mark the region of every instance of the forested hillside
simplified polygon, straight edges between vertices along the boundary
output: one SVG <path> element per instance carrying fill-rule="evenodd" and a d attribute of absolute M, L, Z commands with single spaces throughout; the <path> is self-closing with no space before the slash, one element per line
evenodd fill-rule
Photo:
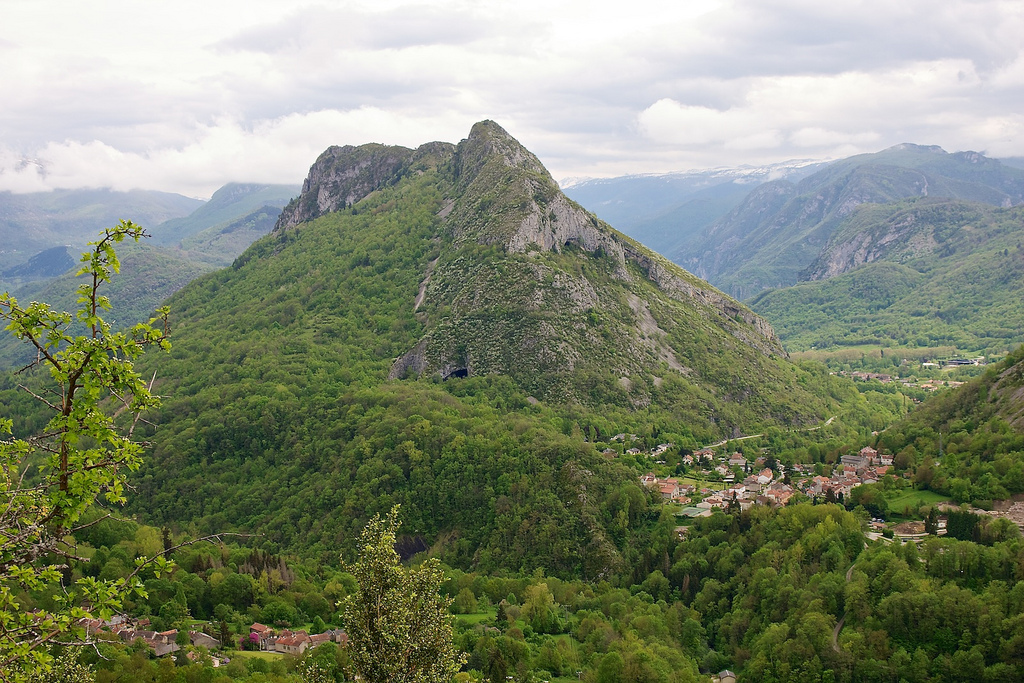
<path fill-rule="evenodd" d="M 172 299 L 174 348 L 171 357 L 144 367 L 166 400 L 151 432 L 155 455 L 141 474 L 133 511 L 158 522 L 194 520 L 202 527 L 259 530 L 277 548 L 304 547 L 330 556 L 347 547 L 367 517 L 402 501 L 413 534 L 459 566 L 529 569 L 540 566 L 559 574 L 594 576 L 628 564 L 646 525 L 648 503 L 632 464 L 603 458 L 594 446 L 623 431 L 695 444 L 769 426 L 810 426 L 834 413 L 839 395 L 850 398 L 850 410 L 868 412 L 864 399 L 824 373 L 809 372 L 784 360 L 771 329 L 741 306 L 596 221 L 563 198 L 538 162 L 495 124 L 481 124 L 460 146 L 401 153 L 404 172 L 383 174 L 380 184 L 343 209 L 278 230 L 249 249 L 231 268 L 199 279 Z"/>
<path fill-rule="evenodd" d="M 172 218 L 184 216 L 202 205 L 202 201 L 170 193 L 138 190 L 127 192 L 82 189 L 22 194 L 0 193 L 0 272 L 16 267 L 43 250 L 67 246 L 72 257 L 76 257 L 100 229 L 116 224 L 119 219 L 131 217 L 141 225 L 152 226 Z M 39 279 L 39 275 L 0 278 L 0 289 L 5 290 L 26 280 Z"/>
<path fill-rule="evenodd" d="M 920 463 L 915 474 L 916 481 L 925 487 L 950 496 L 958 502 L 991 507 L 995 501 L 1008 499 L 1012 495 L 1024 493 L 1024 347 L 1020 347 L 1001 362 L 986 369 L 984 374 L 956 390 L 934 398 L 880 435 L 878 442 L 911 463 Z"/>
<path fill-rule="evenodd" d="M 738 207 L 708 228 L 703 236 L 666 255 L 737 298 L 749 299 L 762 291 L 796 284 L 805 270 L 818 258 L 841 223 L 862 204 L 884 204 L 914 197 L 942 197 L 999 206 L 1012 206 L 1024 203 L 1024 172 L 974 152 L 948 154 L 939 148 L 904 144 L 873 154 L 855 156 L 834 163 L 795 184 L 784 180 L 772 181 L 758 187 Z"/>
<path fill-rule="evenodd" d="M 840 224 L 818 256 L 803 273 L 808 280 L 791 287 L 764 292 L 750 301 L 752 308 L 770 320 L 789 350 L 865 345 L 934 347 L 948 345 L 975 352 L 1001 354 L 1024 340 L 1024 230 L 1024 211 L 1020 208 L 995 208 L 981 204 L 929 198 L 876 205 L 862 205 Z"/>
<path fill-rule="evenodd" d="M 750 310 L 602 223 L 562 196 L 539 161 L 493 122 L 482 122 L 458 146 L 435 142 L 418 149 L 333 147 L 313 166 L 302 195 L 283 212 L 273 233 L 251 245 L 229 268 L 201 276 L 170 298 L 172 351 L 136 364 L 164 401 L 134 432 L 151 445 L 144 467 L 134 476 L 127 511 L 145 524 L 99 519 L 107 510 L 95 509 L 75 536 L 76 551 L 93 561 L 68 567 L 67 579 L 128 576 L 137 559 L 207 532 L 239 532 L 243 537 L 169 551 L 179 563 L 169 576 L 143 570 L 146 592 L 124 605 L 130 616 L 181 633 L 203 624 L 213 640 L 246 648 L 253 622 L 318 633 L 345 624 L 343 602 L 357 587 L 341 561 L 354 561 L 355 539 L 369 517 L 401 504 L 399 549 L 405 558 L 440 557 L 447 565 L 444 592 L 455 599 L 456 644 L 468 657 L 459 680 L 695 682 L 728 668 L 747 681 L 1012 680 L 1022 673 L 1022 542 L 1014 524 L 952 510 L 949 536 L 903 547 L 863 531 L 871 514 L 890 515 L 885 500 L 906 497 L 902 513 L 935 519 L 937 499 L 987 504 L 1024 488 L 1020 460 L 1020 351 L 965 389 L 941 397 L 904 422 L 891 426 L 923 392 L 836 377 L 819 364 L 789 362 L 772 328 Z M 216 674 L 205 650 L 182 639 L 193 659 L 151 660 L 148 646 L 103 631 L 85 658 L 102 682 L 178 680 L 296 681 L 314 660 L 336 681 L 353 676 L 346 649 L 323 645 L 299 655 L 247 656 L 239 652 Z M 764 478 L 788 493 L 786 506 L 756 493 L 695 519 L 639 478 L 653 469 L 661 477 L 689 477 L 706 503 L 728 482 Z M 870 442 L 894 454 L 894 467 L 837 497 L 806 486 L 843 477 L 840 459 Z M 0 379 L 0 395 L 18 436 L 45 429 L 31 395 L 15 386 L 49 380 L 34 370 Z M 714 441 L 731 467 L 698 469 L 685 459 Z M 893 225 L 932 226 L 943 205 L 924 201 Z M 881 265 L 900 241 L 879 239 L 878 259 L 839 278 Z M 953 231 L 944 242 L 956 246 L 973 237 Z M 123 252 L 126 266 L 142 249 Z"/>

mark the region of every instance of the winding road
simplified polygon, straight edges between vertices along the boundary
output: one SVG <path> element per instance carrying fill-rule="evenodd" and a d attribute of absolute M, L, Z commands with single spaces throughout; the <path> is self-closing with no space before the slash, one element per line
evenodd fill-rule
<path fill-rule="evenodd" d="M 840 632 L 844 625 L 848 613 L 848 609 L 837 623 L 833 631 L 832 638 L 832 646 L 835 652 L 841 652 L 838 643 L 838 637 Z M 852 573 L 855 566 L 855 561 L 848 569 L 846 573 L 846 582 L 849 583 L 852 579 Z"/>

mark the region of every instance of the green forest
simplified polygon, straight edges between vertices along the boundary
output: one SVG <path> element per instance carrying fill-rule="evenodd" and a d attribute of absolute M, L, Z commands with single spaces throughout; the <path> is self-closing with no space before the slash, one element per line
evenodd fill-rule
<path fill-rule="evenodd" d="M 225 269 L 199 277 L 168 300 L 170 312 L 121 333 L 97 288 L 119 262 L 102 239 L 80 291 L 78 318 L 3 297 L 0 311 L 19 337 L 34 329 L 38 364 L 0 377 L 4 505 L 0 521 L 35 515 L 52 535 L 26 554 L 19 520 L 0 527 L 0 635 L 13 634 L 35 615 L 56 614 L 52 628 L 75 635 L 52 649 L 68 680 L 183 682 L 354 680 L 352 652 L 334 641 L 287 655 L 260 649 L 260 628 L 316 634 L 351 628 L 344 605 L 358 590 L 359 535 L 371 520 L 400 506 L 402 530 L 394 547 L 408 567 L 440 566 L 462 666 L 454 681 L 701 682 L 728 670 L 742 681 L 900 682 L 1006 681 L 1024 678 L 1024 541 L 1015 523 L 984 514 L 1024 491 L 1023 347 L 957 389 L 935 392 L 876 379 L 853 382 L 812 358 L 790 359 L 764 321 L 565 201 L 536 159 L 492 123 L 483 123 L 460 146 L 400 165 L 358 202 L 262 238 Z M 712 492 L 759 477 L 788 490 L 784 505 L 763 496 L 711 507 Z M 109 627 L 118 616 L 179 647 L 162 657 L 144 640 L 124 640 Z M 640 482 L 645 474 L 695 483 L 686 500 Z M 893 462 L 867 471 L 846 463 L 868 445 Z M 69 609 L 67 592 L 98 598 Z M 712 454 L 708 468 L 692 463 L 699 451 Z M 88 635 L 95 646 L 69 644 Z"/>

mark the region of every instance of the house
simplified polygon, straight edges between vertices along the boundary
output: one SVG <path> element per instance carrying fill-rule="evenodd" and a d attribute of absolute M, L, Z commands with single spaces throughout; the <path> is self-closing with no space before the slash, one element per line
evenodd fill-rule
<path fill-rule="evenodd" d="M 266 637 L 272 634 L 273 632 L 271 628 L 265 625 L 261 624 L 257 622 L 252 624 L 250 628 L 250 633 L 257 633 L 261 638 Z"/>
<path fill-rule="evenodd" d="M 316 647 L 322 644 L 327 642 L 331 642 L 331 638 L 329 634 L 325 632 L 325 633 L 310 635 L 309 638 L 309 647 L 311 648 Z"/>
<path fill-rule="evenodd" d="M 638 448 L 631 448 L 626 451 L 626 454 L 633 455 L 638 455 L 642 453 L 642 451 Z"/>
<path fill-rule="evenodd" d="M 771 470 L 766 468 L 759 472 L 757 476 L 757 482 L 763 486 L 770 483 L 774 479 L 774 474 Z"/>
<path fill-rule="evenodd" d="M 640 480 L 642 485 L 649 487 L 656 487 L 659 483 L 659 479 L 653 472 L 649 472 L 642 476 Z"/>
<path fill-rule="evenodd" d="M 747 461 L 743 455 L 735 451 L 729 458 L 728 463 L 729 467 L 746 467 Z"/>
<path fill-rule="evenodd" d="M 656 457 L 661 455 L 668 451 L 674 444 L 670 443 L 664 443 L 662 444 L 658 444 L 651 452 L 652 456 Z"/>
<path fill-rule="evenodd" d="M 176 628 L 162 632 L 156 633 L 154 639 L 159 642 L 166 644 L 175 642 L 178 632 Z"/>
<path fill-rule="evenodd" d="M 296 633 L 285 636 L 278 637 L 275 644 L 275 651 L 295 655 L 301 655 L 310 645 L 310 637 L 304 632 L 301 631 Z"/>
<path fill-rule="evenodd" d="M 869 463 L 867 458 L 859 454 L 857 455 L 843 455 L 840 460 L 843 465 L 853 466 L 855 470 L 860 470 L 866 468 Z"/>
<path fill-rule="evenodd" d="M 716 677 L 717 679 L 717 683 L 736 683 L 737 679 L 736 674 L 731 671 L 726 669 L 718 673 Z"/>
<path fill-rule="evenodd" d="M 708 448 L 698 450 L 693 453 L 693 457 L 697 460 L 713 460 L 714 456 L 714 450 Z"/>
<path fill-rule="evenodd" d="M 177 651 L 181 648 L 176 644 L 175 639 L 177 632 L 176 630 L 159 633 L 152 631 L 146 631 L 130 629 L 125 628 L 118 631 L 118 636 L 122 641 L 131 643 L 137 640 L 141 640 L 152 649 L 157 657 L 162 657 Z M 172 632 L 175 635 L 169 637 Z"/>
<path fill-rule="evenodd" d="M 220 641 L 202 632 L 190 631 L 189 635 L 192 645 L 205 647 L 208 649 L 212 649 L 220 647 L 221 645 Z"/>

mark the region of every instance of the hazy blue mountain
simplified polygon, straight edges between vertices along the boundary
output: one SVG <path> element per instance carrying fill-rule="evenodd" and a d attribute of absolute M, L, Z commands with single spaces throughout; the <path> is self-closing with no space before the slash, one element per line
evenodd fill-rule
<path fill-rule="evenodd" d="M 1016 168 L 1024 169 L 1024 157 L 1005 157 L 998 160 L 1005 165 Z"/>
<path fill-rule="evenodd" d="M 857 207 L 865 203 L 882 204 L 912 197 L 944 197 L 1006 207 L 1024 203 L 1024 170 L 1013 168 L 974 152 L 945 153 L 941 148 L 902 144 L 874 154 L 858 155 L 829 165 L 795 184 L 783 179 L 761 185 L 728 214 L 715 222 L 698 240 L 688 242 L 667 256 L 736 297 L 746 299 L 764 290 L 793 285 L 824 248 L 835 230 Z"/>
<path fill-rule="evenodd" d="M 31 280 L 56 277 L 73 267 L 75 262 L 70 255 L 66 246 L 57 246 L 40 252 L 24 263 L 10 268 L 2 272 L 3 278 L 15 280 Z"/>
<path fill-rule="evenodd" d="M 602 179 L 571 180 L 564 182 L 564 193 L 616 228 L 660 253 L 667 253 L 691 238 L 737 205 L 749 192 L 760 184 L 774 178 L 788 178 L 796 182 L 823 165 L 801 160 L 763 167 L 724 168 L 664 174 L 634 175 Z"/>
<path fill-rule="evenodd" d="M 120 219 L 129 219 L 149 229 L 170 219 L 187 215 L 203 204 L 202 201 L 172 193 L 138 190 L 119 192 L 106 189 L 81 189 L 25 194 L 0 193 L 0 271 L 26 263 L 39 252 L 59 246 L 67 246 L 73 255 L 83 251 L 85 243 L 95 238 L 100 229 L 116 224 Z"/>
<path fill-rule="evenodd" d="M 208 201 L 188 215 L 163 222 L 151 230 L 154 244 L 181 246 L 184 241 L 196 234 L 218 226 L 223 228 L 266 207 L 282 208 L 299 192 L 300 186 L 244 183 L 229 183 L 216 191 Z"/>

